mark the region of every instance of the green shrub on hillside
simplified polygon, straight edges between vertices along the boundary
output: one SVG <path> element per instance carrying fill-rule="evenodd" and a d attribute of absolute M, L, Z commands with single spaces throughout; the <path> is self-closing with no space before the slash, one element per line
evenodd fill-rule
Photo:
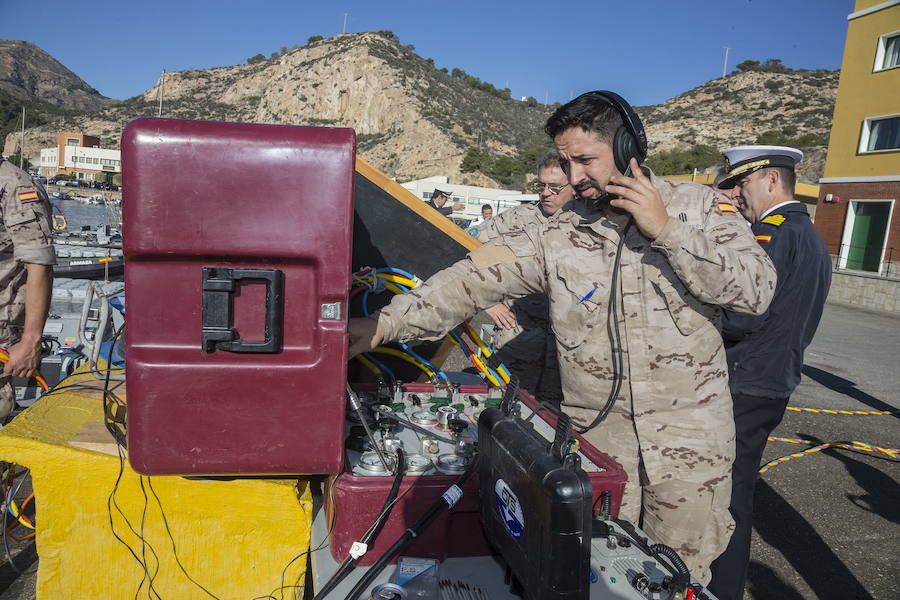
<path fill-rule="evenodd" d="M 699 144 L 687 150 L 674 150 L 655 153 L 647 158 L 646 163 L 657 175 L 670 175 L 690 173 L 695 169 L 701 170 L 716 164 L 722 160 L 722 155 L 719 150 L 709 145 Z"/>
<path fill-rule="evenodd" d="M 788 133 L 796 133 L 796 127 L 792 126 L 787 126 L 780 131 L 771 130 L 764 132 L 758 136 L 755 142 L 756 144 L 782 146 L 801 148 L 823 145 L 827 143 L 827 139 L 825 137 L 809 133 L 797 137 L 793 137 Z"/>

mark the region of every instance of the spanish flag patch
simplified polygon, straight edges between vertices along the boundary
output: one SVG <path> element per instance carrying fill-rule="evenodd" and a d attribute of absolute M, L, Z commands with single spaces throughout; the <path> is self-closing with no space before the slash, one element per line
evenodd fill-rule
<path fill-rule="evenodd" d="M 779 215 L 769 215 L 760 222 L 772 225 L 778 228 L 786 219 L 786 217 Z"/>
<path fill-rule="evenodd" d="M 760 242 L 767 242 L 771 241 L 772 237 L 772 235 L 768 234 L 760 234 L 755 236 L 757 241 Z"/>
<path fill-rule="evenodd" d="M 24 191 L 18 192 L 18 198 L 21 203 L 37 201 L 39 200 L 36 190 L 28 190 Z"/>
<path fill-rule="evenodd" d="M 737 214 L 736 208 L 732 204 L 728 202 L 718 202 L 718 208 L 721 213 Z"/>

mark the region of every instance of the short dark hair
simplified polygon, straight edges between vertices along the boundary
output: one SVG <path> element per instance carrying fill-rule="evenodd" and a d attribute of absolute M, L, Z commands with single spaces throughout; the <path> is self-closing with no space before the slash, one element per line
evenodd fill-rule
<path fill-rule="evenodd" d="M 536 162 L 536 174 L 539 174 L 542 169 L 551 168 L 561 168 L 560 157 L 556 149 L 550 149 L 541 155 Z"/>
<path fill-rule="evenodd" d="M 493 210 L 493 209 L 492 205 L 488 204 L 484 204 L 480 207 L 483 212 L 486 208 L 487 209 Z"/>
<path fill-rule="evenodd" d="M 789 194 L 793 195 L 795 190 L 796 182 L 796 174 L 794 169 L 783 167 L 768 167 L 761 170 L 764 174 L 771 170 L 776 170 L 779 172 L 783 190 Z"/>
<path fill-rule="evenodd" d="M 597 92 L 587 92 L 558 108 L 548 119 L 544 128 L 546 133 L 553 139 L 565 131 L 572 128 L 579 128 L 586 132 L 594 132 L 600 140 L 611 144 L 616 132 L 623 124 L 622 118 L 616 108 L 612 106 L 606 98 Z"/>

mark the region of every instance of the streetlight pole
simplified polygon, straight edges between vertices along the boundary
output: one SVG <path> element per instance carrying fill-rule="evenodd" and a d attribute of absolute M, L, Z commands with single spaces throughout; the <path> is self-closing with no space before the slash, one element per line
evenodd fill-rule
<path fill-rule="evenodd" d="M 22 122 L 20 144 L 20 164 L 19 166 L 22 170 L 24 161 L 24 146 L 25 124 L 25 113 L 26 109 L 23 103 L 22 112 Z"/>

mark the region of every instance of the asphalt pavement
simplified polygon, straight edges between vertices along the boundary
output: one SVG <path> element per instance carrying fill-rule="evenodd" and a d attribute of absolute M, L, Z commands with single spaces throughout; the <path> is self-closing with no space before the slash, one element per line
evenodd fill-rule
<path fill-rule="evenodd" d="M 900 464 L 882 459 L 879 455 L 828 449 L 778 464 L 763 474 L 756 488 L 753 549 L 745 600 L 850 599 L 897 600 L 900 596 L 900 570 L 897 563 L 900 538 Z M 805 354 L 803 379 L 788 406 L 859 411 L 900 411 L 900 317 L 828 303 L 816 337 Z M 885 416 L 847 416 L 788 411 L 773 436 L 805 439 L 821 443 L 853 440 L 888 448 L 900 448 L 900 412 Z M 809 446 L 769 441 L 763 459 L 769 461 L 799 451 Z"/>

